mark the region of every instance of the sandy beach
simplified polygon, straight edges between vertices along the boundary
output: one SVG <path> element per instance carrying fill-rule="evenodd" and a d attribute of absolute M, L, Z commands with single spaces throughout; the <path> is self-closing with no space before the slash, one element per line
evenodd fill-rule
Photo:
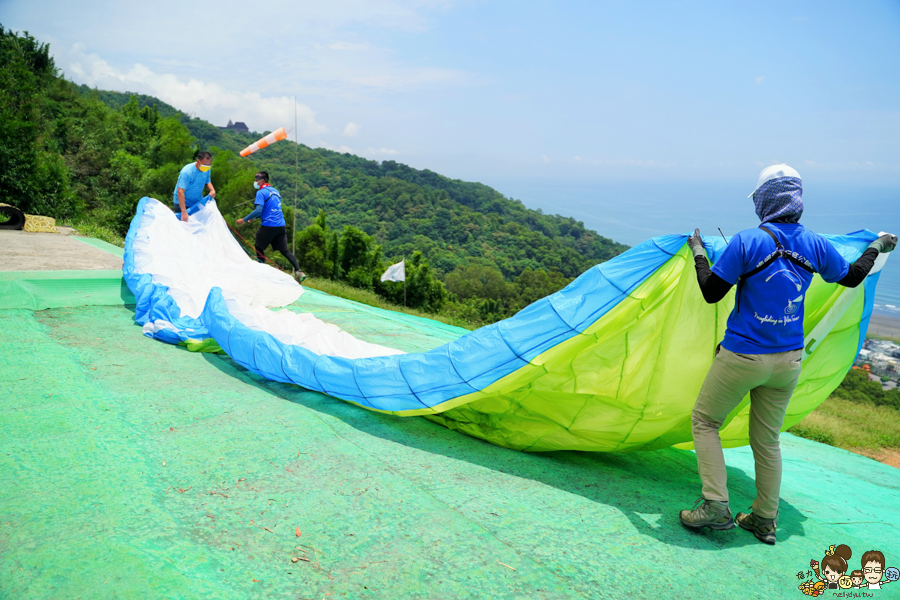
<path fill-rule="evenodd" d="M 868 336 L 876 336 L 900 339 L 900 318 L 883 314 L 874 313 L 871 318 L 867 333 Z"/>

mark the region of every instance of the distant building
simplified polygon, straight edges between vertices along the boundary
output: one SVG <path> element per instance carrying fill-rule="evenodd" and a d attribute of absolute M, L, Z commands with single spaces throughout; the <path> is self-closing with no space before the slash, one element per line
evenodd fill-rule
<path fill-rule="evenodd" d="M 244 122 L 237 122 L 233 123 L 230 119 L 228 123 L 225 127 L 220 128 L 223 129 L 232 130 L 245 133 L 249 133 L 249 129 Z"/>

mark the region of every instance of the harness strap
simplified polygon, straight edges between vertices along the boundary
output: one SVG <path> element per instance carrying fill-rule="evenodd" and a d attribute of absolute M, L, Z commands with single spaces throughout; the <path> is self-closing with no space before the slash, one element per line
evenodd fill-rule
<path fill-rule="evenodd" d="M 811 273 L 816 273 L 815 269 L 808 263 L 796 258 L 796 253 L 785 249 L 771 230 L 761 224 L 760 228 L 768 234 L 773 240 L 776 246 L 776 250 L 750 271 L 742 275 L 737 282 L 736 297 L 736 311 L 739 312 L 741 285 L 743 281 L 761 272 L 771 265 L 777 259 L 782 258 L 794 264 Z"/>
<path fill-rule="evenodd" d="M 277 197 L 280 201 L 281 199 L 280 193 L 274 188 L 269 185 L 261 188 L 260 190 L 270 188 L 269 194 L 268 195 L 264 202 L 263 209 L 273 197 Z"/>
<path fill-rule="evenodd" d="M 807 263 L 798 259 L 794 256 L 794 252 L 787 250 L 782 246 L 773 232 L 764 226 L 759 227 L 768 234 L 773 240 L 776 246 L 776 251 L 770 255 L 754 269 L 742 275 L 740 279 L 746 279 L 764 270 L 778 258 L 782 258 L 789 261 L 811 273 L 816 273 L 815 269 Z"/>

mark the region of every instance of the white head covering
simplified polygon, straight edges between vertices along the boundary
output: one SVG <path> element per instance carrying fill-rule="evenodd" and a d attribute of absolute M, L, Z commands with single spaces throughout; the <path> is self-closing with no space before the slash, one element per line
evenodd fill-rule
<path fill-rule="evenodd" d="M 784 177 L 793 177 L 801 180 L 801 178 L 798 172 L 794 169 L 787 165 L 782 163 L 767 167 L 761 171 L 756 187 L 752 193 L 748 197 L 752 197 L 761 186 L 767 182 L 776 179 Z"/>

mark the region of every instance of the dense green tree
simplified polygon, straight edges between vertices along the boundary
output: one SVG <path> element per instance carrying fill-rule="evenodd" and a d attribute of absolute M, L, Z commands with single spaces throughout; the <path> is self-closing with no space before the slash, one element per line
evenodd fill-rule
<path fill-rule="evenodd" d="M 136 97 L 132 96 L 126 104 L 122 107 L 121 111 L 123 146 L 125 151 L 135 156 L 147 156 L 152 153 L 154 146 L 153 141 L 156 136 L 156 126 L 159 119 L 159 115 L 155 107 L 139 107 Z"/>
<path fill-rule="evenodd" d="M 447 300 L 448 294 L 442 282 L 435 278 L 426 259 L 422 253 L 417 251 L 413 253 L 411 257 L 405 260 L 405 295 L 403 282 L 382 282 L 378 281 L 376 287 L 379 294 L 396 304 L 400 304 L 434 313 L 439 312 Z"/>
<path fill-rule="evenodd" d="M 148 196 L 156 199 L 166 204 L 173 204 L 173 194 L 180 170 L 183 165 L 176 163 L 167 163 L 157 168 L 148 170 L 144 174 L 141 184 L 141 196 Z"/>
<path fill-rule="evenodd" d="M 340 253 L 339 264 L 344 278 L 355 287 L 366 289 L 372 289 L 381 273 L 381 247 L 374 243 L 373 238 L 354 226 L 345 226 L 342 231 L 339 242 Z"/>
<path fill-rule="evenodd" d="M 169 117 L 159 120 L 156 126 L 157 138 L 151 149 L 151 164 L 156 167 L 172 163 L 182 166 L 192 160 L 196 150 L 194 138 L 183 124 L 175 117 Z"/>
<path fill-rule="evenodd" d="M 861 369 L 851 369 L 833 395 L 837 397 L 857 403 L 881 405 L 900 409 L 900 389 L 896 388 L 885 392 L 879 382 L 870 380 L 867 372 Z"/>
<path fill-rule="evenodd" d="M 77 93 L 84 95 L 90 95 L 96 98 L 114 110 L 119 110 L 134 97 L 136 99 L 140 108 L 150 107 L 154 107 L 158 112 L 162 118 L 176 117 L 179 121 L 184 115 L 181 111 L 162 101 L 154 97 L 146 95 L 127 92 L 118 92 L 98 90 L 85 85 L 81 85 L 76 88 Z"/>
<path fill-rule="evenodd" d="M 26 212 L 65 217 L 74 215 L 79 209 L 77 198 L 71 193 L 67 171 L 54 149 L 47 147 L 43 134 L 47 126 L 42 111 L 46 103 L 46 89 L 52 85 L 56 77 L 56 69 L 47 44 L 42 44 L 26 33 L 22 36 L 0 26 L 0 202 L 16 205 Z"/>
<path fill-rule="evenodd" d="M 515 286 L 505 281 L 501 272 L 495 268 L 489 266 L 476 265 L 468 267 L 459 266 L 445 278 L 445 284 L 449 292 L 455 294 L 459 299 L 464 300 L 475 298 L 496 300 L 502 304 L 511 300 L 516 296 Z"/>
<path fill-rule="evenodd" d="M 238 154 L 228 150 L 222 150 L 213 146 L 208 149 L 214 154 L 211 172 L 211 181 L 217 192 L 216 199 L 220 210 L 227 220 L 232 221 L 244 216 L 252 210 L 255 202 L 256 192 L 253 186 L 255 174 L 257 170 L 253 164 L 241 158 Z"/>
<path fill-rule="evenodd" d="M 296 257 L 303 271 L 312 277 L 331 278 L 334 272 L 334 262 L 329 251 L 333 242 L 326 221 L 325 213 L 321 212 L 315 222 L 297 234 L 296 247 Z"/>
<path fill-rule="evenodd" d="M 527 267 L 515 280 L 519 301 L 522 306 L 526 306 L 541 298 L 557 292 L 571 281 L 558 271 L 546 271 L 542 269 L 533 270 Z"/>

